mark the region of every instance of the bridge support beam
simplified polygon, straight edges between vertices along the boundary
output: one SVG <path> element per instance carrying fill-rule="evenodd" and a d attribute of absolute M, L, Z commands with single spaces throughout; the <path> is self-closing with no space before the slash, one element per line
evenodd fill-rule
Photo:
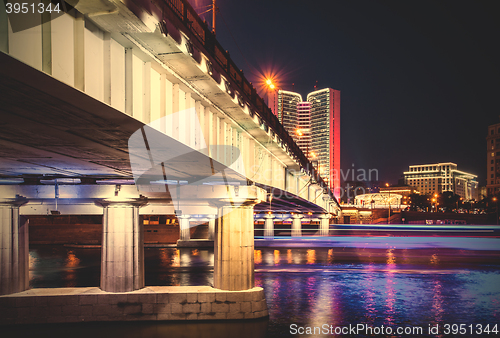
<path fill-rule="evenodd" d="M 214 287 L 223 290 L 236 291 L 247 290 L 254 287 L 254 238 L 253 205 L 246 205 L 237 206 L 225 205 L 219 208 L 219 217 L 216 227 L 216 233 L 214 247 Z"/>
<path fill-rule="evenodd" d="M 214 241 L 215 239 L 216 218 L 216 215 L 209 215 L 208 218 L 209 218 L 208 227 L 208 240 L 210 241 Z"/>
<path fill-rule="evenodd" d="M 320 236 L 328 236 L 329 234 L 329 225 L 330 215 L 328 214 L 323 214 L 319 216 L 320 218 L 320 230 L 319 232 Z"/>
<path fill-rule="evenodd" d="M 0 201 L 0 295 L 11 294 L 24 291 L 29 288 L 29 262 L 28 239 L 28 221 L 24 217 L 20 217 L 19 211 L 19 207 L 27 202 L 24 200 L 13 200 L 11 201 Z"/>
<path fill-rule="evenodd" d="M 264 237 L 266 238 L 270 238 L 274 237 L 274 220 L 275 216 L 272 214 L 267 214 L 263 217 L 265 218 L 264 229 Z"/>
<path fill-rule="evenodd" d="M 292 216 L 292 227 L 291 236 L 294 237 L 301 237 L 302 233 L 301 232 L 302 229 L 301 225 L 301 220 L 304 216 L 301 214 L 295 214 L 293 215 Z"/>
<path fill-rule="evenodd" d="M 182 216 L 178 216 L 179 221 L 180 235 L 180 241 L 189 241 L 190 239 L 190 215 L 180 215 Z"/>
<path fill-rule="evenodd" d="M 104 207 L 103 218 L 103 232 L 101 266 L 101 290 L 109 292 L 126 292 L 140 289 L 144 287 L 144 253 L 143 226 L 139 219 L 139 208 L 146 204 L 145 200 L 138 199 L 132 202 L 116 202 L 104 201 L 97 203 Z"/>

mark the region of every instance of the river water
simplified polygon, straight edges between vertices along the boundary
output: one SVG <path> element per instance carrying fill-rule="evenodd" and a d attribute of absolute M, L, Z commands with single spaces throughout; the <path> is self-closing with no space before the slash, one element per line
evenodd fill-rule
<path fill-rule="evenodd" d="M 367 337 L 376 335 L 380 337 L 448 337 L 497 336 L 490 330 L 500 329 L 500 251 L 469 250 L 446 248 L 431 248 L 419 249 L 325 247 L 319 248 L 264 248 L 255 250 L 255 282 L 265 290 L 270 315 L 269 319 L 248 322 L 188 323 L 106 323 L 56 324 L 4 328 L 2 336 L 21 337 L 48 334 L 52 337 L 234 337 L 346 336 Z M 30 249 L 30 286 L 37 287 L 99 286 L 100 249 L 76 248 L 60 246 L 35 246 Z M 211 285 L 213 281 L 213 250 L 199 249 L 145 248 L 146 285 Z"/>

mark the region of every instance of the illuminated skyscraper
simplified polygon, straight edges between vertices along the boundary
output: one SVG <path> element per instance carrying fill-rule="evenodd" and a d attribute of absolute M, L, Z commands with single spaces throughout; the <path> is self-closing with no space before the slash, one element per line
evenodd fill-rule
<path fill-rule="evenodd" d="M 315 154 L 317 158 L 319 167 L 320 175 L 326 179 L 334 191 L 337 198 L 340 196 L 340 91 L 329 88 L 313 91 L 307 95 L 307 100 L 311 105 L 311 149 Z"/>
<path fill-rule="evenodd" d="M 297 105 L 297 121 L 296 125 L 295 136 L 297 140 L 296 142 L 306 155 L 306 156 L 310 158 L 311 144 L 311 104 L 308 102 L 299 102 Z"/>
<path fill-rule="evenodd" d="M 320 174 L 329 184 L 331 188 L 335 190 L 335 195 L 340 195 L 340 91 L 328 88 L 320 90 L 307 94 L 307 101 L 303 103 L 301 94 L 280 90 L 278 93 L 278 116 L 285 128 L 294 139 L 311 161 L 318 164 Z"/>
<path fill-rule="evenodd" d="M 297 120 L 297 106 L 299 102 L 302 102 L 302 96 L 297 93 L 287 91 L 279 90 L 278 93 L 278 117 L 281 123 L 287 131 L 297 142 L 296 138 Z"/>

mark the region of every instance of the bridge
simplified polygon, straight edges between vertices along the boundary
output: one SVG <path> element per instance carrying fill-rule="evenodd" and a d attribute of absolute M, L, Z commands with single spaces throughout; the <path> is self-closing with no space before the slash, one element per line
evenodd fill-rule
<path fill-rule="evenodd" d="M 143 319 L 210 319 L 253 318 L 267 316 L 263 291 L 254 287 L 254 217 L 266 217 L 266 236 L 272 235 L 274 213 L 288 214 L 292 220 L 292 234 L 300 236 L 301 218 L 321 219 L 321 233 L 328 234 L 329 219 L 337 215 L 340 208 L 331 190 L 240 70 L 186 0 L 125 1 L 113 0 L 81 0 L 66 12 L 47 20 L 46 14 L 31 16 L 28 29 L 16 29 L 15 20 L 29 20 L 0 13 L 0 124 L 0 206 L 1 266 L 0 303 L 4 308 L 10 299 L 29 296 L 28 257 L 29 216 L 58 214 L 73 215 L 103 215 L 101 285 L 96 294 L 109 296 L 109 307 L 126 304 L 117 300 L 122 293 L 144 292 L 143 226 L 140 220 L 141 215 L 175 215 L 180 219 L 180 240 L 189 241 L 190 218 L 199 217 L 210 219 L 210 237 L 214 239 L 214 289 L 156 290 L 157 296 L 150 303 L 155 309 L 162 304 L 160 295 L 180 292 L 180 298 L 171 298 L 168 315 L 160 316 L 160 310 L 141 314 Z M 228 309 L 213 311 L 223 300 L 229 302 L 228 291 L 240 309 L 231 317 Z M 104 320 L 127 320 L 127 312 L 120 312 Z M 98 320 L 95 312 L 86 316 L 80 313 L 71 318 Z M 204 312 L 202 298 L 213 307 Z M 74 290 L 65 294 L 72 303 L 71 295 L 80 294 Z"/>

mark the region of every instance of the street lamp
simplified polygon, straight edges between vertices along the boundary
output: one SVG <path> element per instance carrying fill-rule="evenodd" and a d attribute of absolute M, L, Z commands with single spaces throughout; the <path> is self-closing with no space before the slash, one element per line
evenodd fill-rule
<path fill-rule="evenodd" d="M 273 94 L 273 109 L 272 107 L 273 114 L 278 115 L 276 111 L 277 107 L 276 106 L 276 90 L 277 88 L 272 78 L 266 78 L 265 83 L 268 89 L 267 91 L 268 101 L 268 105 L 270 104 L 269 99 L 269 95 L 271 91 Z M 282 123 L 284 122 L 282 121 L 281 121 Z"/>

